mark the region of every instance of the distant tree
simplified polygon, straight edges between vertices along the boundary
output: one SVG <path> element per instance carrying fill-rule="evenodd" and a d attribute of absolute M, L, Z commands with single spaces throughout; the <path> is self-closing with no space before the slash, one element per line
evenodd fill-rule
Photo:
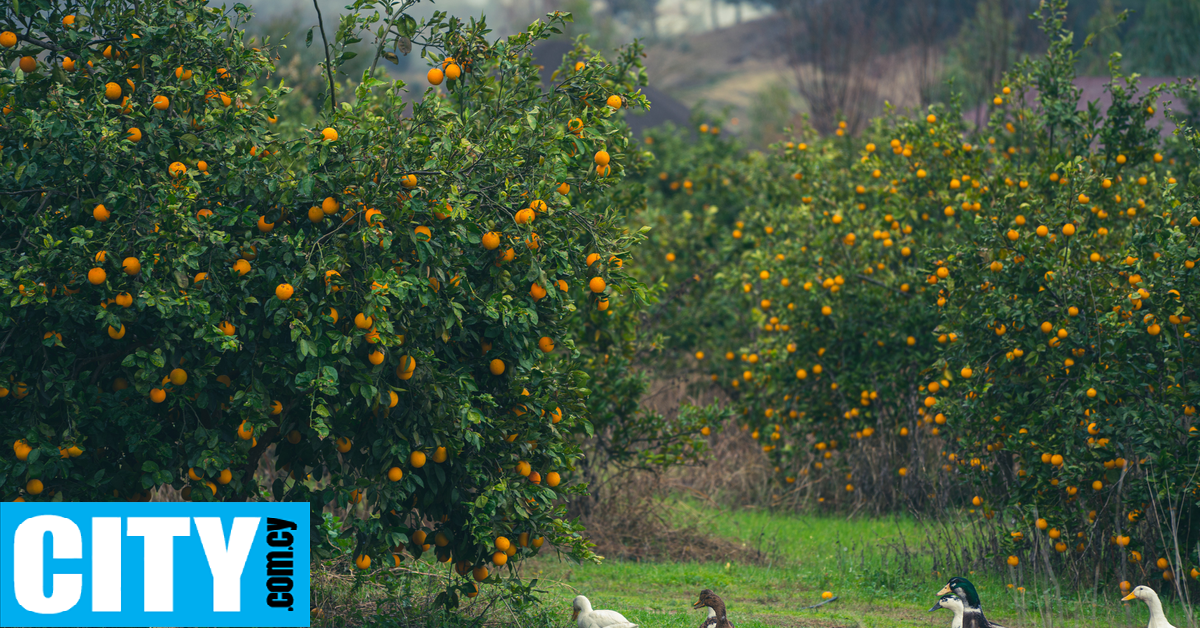
<path fill-rule="evenodd" d="M 1143 73 L 1176 76 L 1196 75 L 1200 70 L 1200 42 L 1196 35 L 1200 30 L 1200 3 L 1195 0 L 1154 0 L 1145 4 L 1144 11 L 1134 29 L 1131 56 L 1132 65 Z"/>
<path fill-rule="evenodd" d="M 947 78 L 952 79 L 956 89 L 961 91 L 966 103 L 976 103 L 988 98 L 1003 75 L 1013 64 L 1018 56 L 1016 28 L 1008 2 L 1004 0 L 978 0 L 975 16 L 964 24 L 947 54 L 948 67 Z M 975 120 L 980 125 L 986 120 Z"/>
<path fill-rule="evenodd" d="M 1122 44 L 1120 26 L 1129 15 L 1126 11 L 1117 12 L 1111 0 L 1103 0 L 1100 6 L 1087 21 L 1086 28 L 1088 35 L 1078 63 L 1078 70 L 1081 75 L 1107 75 L 1109 58 L 1112 52 L 1121 50 Z"/>

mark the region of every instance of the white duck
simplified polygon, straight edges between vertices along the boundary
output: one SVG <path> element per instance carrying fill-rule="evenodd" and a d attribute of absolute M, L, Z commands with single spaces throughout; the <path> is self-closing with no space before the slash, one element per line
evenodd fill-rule
<path fill-rule="evenodd" d="M 578 628 L 636 628 L 637 624 L 631 622 L 618 612 L 610 610 L 593 610 L 591 603 L 584 595 L 578 595 L 573 602 L 573 609 L 572 620 L 577 622 Z"/>
<path fill-rule="evenodd" d="M 1139 599 L 1146 603 L 1149 609 L 1150 616 L 1147 628 L 1176 628 L 1166 619 L 1161 602 L 1158 596 L 1154 590 L 1146 586 L 1137 586 L 1126 596 L 1122 598 L 1122 601 L 1129 601 L 1135 599 Z"/>
<path fill-rule="evenodd" d="M 963 628 L 964 603 L 954 595 L 950 595 L 940 598 L 929 610 L 930 613 L 943 608 L 950 610 L 953 614 L 950 628 Z"/>

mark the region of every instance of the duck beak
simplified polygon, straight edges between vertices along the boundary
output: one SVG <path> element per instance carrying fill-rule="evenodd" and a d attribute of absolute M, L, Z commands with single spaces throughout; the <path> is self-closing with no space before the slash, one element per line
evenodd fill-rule
<path fill-rule="evenodd" d="M 1128 601 L 1136 599 L 1136 596 L 1132 592 L 1125 596 L 1125 597 L 1121 598 L 1122 601 Z"/>
<path fill-rule="evenodd" d="M 573 621 L 577 621 L 578 613 L 579 615 L 579 610 L 577 609 L 573 609 L 573 611 L 571 619 Z"/>
<path fill-rule="evenodd" d="M 693 609 L 698 609 L 704 606 L 703 602 L 702 600 L 698 600 L 697 602 L 693 604 Z"/>
<path fill-rule="evenodd" d="M 940 599 L 939 601 L 934 603 L 934 605 L 930 608 L 928 612 L 934 612 L 942 608 L 940 604 Z"/>
<path fill-rule="evenodd" d="M 940 591 L 938 591 L 936 595 L 941 596 L 951 593 L 951 589 L 947 583 Z"/>

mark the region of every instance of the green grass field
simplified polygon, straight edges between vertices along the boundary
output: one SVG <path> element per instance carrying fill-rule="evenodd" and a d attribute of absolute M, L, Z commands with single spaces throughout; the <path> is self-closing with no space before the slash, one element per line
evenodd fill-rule
<path fill-rule="evenodd" d="M 546 557 L 525 566 L 524 577 L 538 579 L 551 615 L 568 626 L 572 598 L 578 594 L 588 595 L 595 607 L 617 610 L 645 628 L 680 628 L 700 625 L 706 612 L 690 608 L 702 588 L 711 588 L 726 601 L 730 621 L 740 628 L 768 626 L 949 626 L 949 611 L 926 612 L 949 575 L 931 573 L 932 559 L 914 556 L 909 576 L 889 567 L 898 561 L 896 550 L 887 547 L 904 542 L 912 549 L 927 537 L 926 527 L 907 519 L 888 519 L 784 516 L 760 512 L 724 512 L 710 521 L 713 533 L 754 546 L 770 547 L 772 560 L 756 566 L 731 562 L 654 563 L 607 560 L 598 565 L 581 565 Z M 1064 601 L 1045 619 L 1037 613 L 1033 590 L 1026 591 L 1024 614 L 1018 604 L 1017 593 L 995 574 L 964 574 L 977 585 L 988 617 L 1012 628 L 1023 626 L 1146 626 L 1148 613 L 1140 602 L 1123 609 L 1117 590 L 1094 601 L 1063 593 Z M 821 592 L 830 591 L 839 599 L 818 609 L 800 610 L 821 601 Z M 1170 606 L 1168 616 L 1178 627 L 1186 626 L 1182 609 Z"/>

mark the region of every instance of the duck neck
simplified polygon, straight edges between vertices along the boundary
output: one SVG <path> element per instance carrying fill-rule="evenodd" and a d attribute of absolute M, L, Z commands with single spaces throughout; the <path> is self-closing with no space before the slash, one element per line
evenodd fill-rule
<path fill-rule="evenodd" d="M 1146 600 L 1150 616 L 1149 626 L 1154 627 L 1171 625 L 1167 621 L 1160 599 L 1156 596 L 1152 596 Z"/>
<path fill-rule="evenodd" d="M 954 607 L 950 609 L 953 613 L 953 617 L 951 625 L 951 628 L 963 628 L 963 618 L 964 614 L 962 608 Z"/>
<path fill-rule="evenodd" d="M 727 621 L 726 616 L 726 610 L 723 601 L 716 599 L 710 606 L 719 624 L 722 624 Z"/>

